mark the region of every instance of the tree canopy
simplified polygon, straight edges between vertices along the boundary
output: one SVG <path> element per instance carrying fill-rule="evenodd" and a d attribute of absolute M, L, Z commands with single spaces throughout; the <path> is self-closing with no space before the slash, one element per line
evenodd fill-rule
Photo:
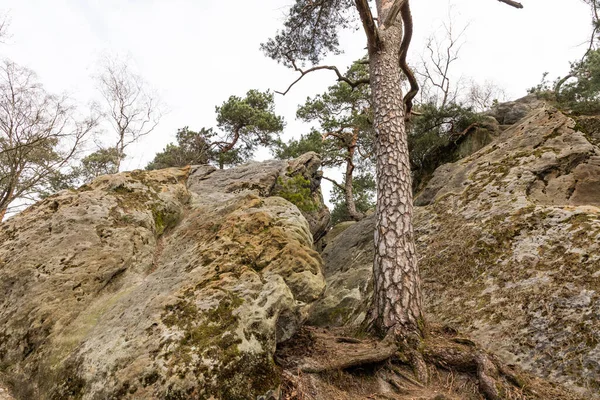
<path fill-rule="evenodd" d="M 249 90 L 244 98 L 233 95 L 220 106 L 215 107 L 218 126 L 220 130 L 212 144 L 217 152 L 217 162 L 221 168 L 226 165 L 238 164 L 250 158 L 258 145 L 267 146 L 274 144 L 285 125 L 282 117 L 275 114 L 273 94 L 269 91 L 263 92 L 256 90 Z"/>
<path fill-rule="evenodd" d="M 328 176 L 323 177 L 332 182 L 335 188 L 332 200 L 336 208 L 345 208 L 344 212 L 335 212 L 334 223 L 349 219 L 359 220 L 363 218 L 366 211 L 373 207 L 372 200 L 375 187 L 362 184 L 357 185 L 353 182 L 356 168 L 365 181 L 373 180 L 372 171 L 374 152 L 374 135 L 372 119 L 370 87 L 366 85 L 354 88 L 341 80 L 322 94 L 306 100 L 305 104 L 300 106 L 297 111 L 297 118 L 306 122 L 318 123 L 318 127 L 309 133 L 287 143 L 279 143 L 274 152 L 278 158 L 290 158 L 297 157 L 307 151 L 314 151 L 320 154 L 324 168 L 345 166 L 345 174 L 341 183 Z M 352 79 L 369 79 L 368 68 L 365 60 L 357 60 L 344 75 Z"/>
<path fill-rule="evenodd" d="M 48 93 L 38 81 L 34 72 L 7 60 L 0 65 L 0 222 L 8 209 L 10 204 L 19 199 L 24 205 L 35 201 L 41 193 L 54 185 L 58 174 L 74 160 L 85 138 L 97 125 L 98 120 L 97 116 L 80 117 L 66 96 L 57 96 Z"/>
<path fill-rule="evenodd" d="M 156 154 L 153 160 L 146 167 L 147 170 L 152 170 L 173 167 L 183 167 L 188 165 L 207 164 L 214 159 L 215 155 L 212 150 L 210 141 L 214 136 L 212 129 L 207 129 L 203 128 L 198 132 L 192 131 L 187 127 L 178 130 L 176 136 L 177 144 L 169 143 L 163 151 Z"/>
<path fill-rule="evenodd" d="M 101 60 L 99 73 L 95 77 L 98 85 L 98 89 L 104 100 L 102 111 L 113 129 L 116 139 L 110 146 L 116 149 L 118 155 L 115 160 L 113 173 L 119 172 L 121 162 L 124 158 L 124 152 L 127 147 L 141 138 L 153 132 L 162 117 L 163 110 L 157 95 L 148 86 L 144 79 L 139 75 L 133 72 L 126 61 L 117 58 L 105 57 Z"/>

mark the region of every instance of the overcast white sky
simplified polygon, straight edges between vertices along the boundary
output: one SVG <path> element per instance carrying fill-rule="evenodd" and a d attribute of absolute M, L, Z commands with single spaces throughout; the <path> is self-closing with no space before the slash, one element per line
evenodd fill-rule
<path fill-rule="evenodd" d="M 134 69 L 158 90 L 170 110 L 153 133 L 127 152 L 131 157 L 124 165 L 126 169 L 143 168 L 156 152 L 174 139 L 177 129 L 187 125 L 194 130 L 215 125 L 214 108 L 233 94 L 242 96 L 249 88 L 283 90 L 297 75 L 266 57 L 259 51 L 259 44 L 274 34 L 281 25 L 286 9 L 294 0 L 227 0 L 1 0 L 0 12 L 8 12 L 11 18 L 10 41 L 0 47 L 0 55 L 35 70 L 48 91 L 55 92 L 67 91 L 83 104 L 97 97 L 91 78 L 98 58 L 106 52 L 129 56 Z M 566 73 L 568 62 L 581 56 L 590 28 L 588 7 L 579 0 L 522 0 L 525 8 L 519 11 L 495 0 L 451 0 L 459 24 L 470 23 L 456 72 L 479 81 L 491 79 L 504 88 L 512 99 L 524 95 L 527 88 L 538 83 L 543 72 L 548 71 L 551 77 Z M 294 121 L 296 108 L 307 96 L 322 92 L 334 82 L 332 72 L 322 71 L 307 77 L 286 96 L 276 96 L 277 111 L 287 119 L 285 139 L 308 131 L 307 127 Z M 448 13 L 449 0 L 412 0 L 415 34 L 408 63 L 418 61 L 426 37 L 436 31 Z M 325 61 L 343 68 L 364 54 L 365 40 L 362 30 L 344 36 L 345 54 Z M 269 154 L 261 152 L 261 159 Z"/>

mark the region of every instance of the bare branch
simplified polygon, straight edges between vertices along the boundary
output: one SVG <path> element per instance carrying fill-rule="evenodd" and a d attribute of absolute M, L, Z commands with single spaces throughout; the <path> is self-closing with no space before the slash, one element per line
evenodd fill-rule
<path fill-rule="evenodd" d="M 413 25 L 412 16 L 408 0 L 404 0 L 403 2 L 397 1 L 392 8 L 392 12 L 395 6 L 399 7 L 398 9 L 401 13 L 404 29 L 404 33 L 399 52 L 399 63 L 401 68 L 410 84 L 410 88 L 404 98 L 405 110 L 406 112 L 405 119 L 410 119 L 412 112 L 413 100 L 419 90 L 419 86 L 416 78 L 412 70 L 408 65 L 406 60 L 409 47 L 412 40 L 413 30 Z"/>
<path fill-rule="evenodd" d="M 306 75 L 312 72 L 320 70 L 331 70 L 335 72 L 337 76 L 338 80 L 346 83 L 352 87 L 353 89 L 363 84 L 368 84 L 370 79 L 362 79 L 354 81 L 346 77 L 341 74 L 337 67 L 333 66 L 318 66 L 303 70 L 296 65 L 295 61 L 288 57 L 290 62 L 294 68 L 294 70 L 300 72 L 300 77 L 290 84 L 288 88 L 284 92 L 276 91 L 274 92 L 278 94 L 286 95 L 296 83 L 297 83 Z"/>
<path fill-rule="evenodd" d="M 521 3 L 511 0 L 497 0 L 499 1 L 513 7 L 521 9 L 523 8 L 523 5 Z"/>
<path fill-rule="evenodd" d="M 324 179 L 330 182 L 343 191 L 344 190 L 345 190 L 344 186 L 340 184 L 334 180 L 330 178 L 323 176 L 322 175 L 322 179 Z"/>
<path fill-rule="evenodd" d="M 71 163 L 76 156 L 85 138 L 97 126 L 98 116 L 81 120 L 75 117 L 76 109 L 69 104 L 69 99 L 65 96 L 53 96 L 47 93 L 37 81 L 34 72 L 6 60 L 0 67 L 0 220 L 11 203 L 18 199 L 36 199 L 49 185 L 49 179 Z"/>
<path fill-rule="evenodd" d="M 115 146 L 118 153 L 117 161 L 115 165 L 115 174 L 119 170 L 121 161 L 124 157 L 124 151 L 126 147 L 154 131 L 163 115 L 162 108 L 155 94 L 147 89 L 147 85 L 143 78 L 130 70 L 126 61 L 105 56 L 101 63 L 102 69 L 96 77 L 98 88 L 105 101 L 104 113 L 115 131 L 117 138 Z"/>
<path fill-rule="evenodd" d="M 8 37 L 8 28 L 10 24 L 10 20 L 8 16 L 4 15 L 5 16 L 0 16 L 0 43 L 4 43 L 4 39 Z"/>
<path fill-rule="evenodd" d="M 417 72 L 423 79 L 423 86 L 431 85 L 426 91 L 431 91 L 431 87 L 436 88 L 437 94 L 432 98 L 425 100 L 428 102 L 435 101 L 440 108 L 444 108 L 447 104 L 455 101 L 457 96 L 458 85 L 451 83 L 451 68 L 453 63 L 459 58 L 459 54 L 463 44 L 464 43 L 462 39 L 468 27 L 468 23 L 456 35 L 453 23 L 453 18 L 451 13 L 448 14 L 448 22 L 442 25 L 445 32 L 444 37 L 440 40 L 434 36 L 429 37 L 426 44 L 427 61 L 423 56 L 421 59 L 421 67 L 424 72 Z"/>

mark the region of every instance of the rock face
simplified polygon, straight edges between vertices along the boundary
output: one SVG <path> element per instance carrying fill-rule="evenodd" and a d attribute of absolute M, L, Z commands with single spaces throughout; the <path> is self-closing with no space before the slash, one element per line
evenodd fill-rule
<path fill-rule="evenodd" d="M 515 101 L 501 103 L 494 106 L 488 114 L 493 117 L 502 125 L 512 125 L 518 122 L 523 118 L 528 115 L 530 111 L 540 107 L 542 103 L 538 100 L 536 95 L 531 94 Z"/>
<path fill-rule="evenodd" d="M 313 153 L 295 160 L 249 164 L 235 169 L 220 171 L 208 166 L 147 172 L 137 171 L 102 177 L 78 190 L 61 192 L 39 203 L 0 226 L 0 378 L 12 391 L 15 399 L 206 399 L 210 398 L 253 399 L 277 389 L 279 383 L 272 357 L 277 342 L 289 338 L 306 319 L 311 303 L 318 299 L 325 287 L 320 256 L 313 248 L 313 234 L 318 236 L 328 224 L 328 213 L 323 211 L 318 188 L 320 161 Z M 312 231 L 302 212 L 312 218 Z M 297 202 L 297 207 L 275 193 Z"/>
<path fill-rule="evenodd" d="M 416 199 L 415 226 L 427 315 L 432 320 L 451 325 L 475 338 L 484 346 L 502 356 L 506 361 L 519 364 L 538 375 L 576 388 L 593 399 L 600 389 L 600 151 L 595 139 L 599 133 L 586 130 L 581 124 L 551 107 L 541 104 L 500 135 L 494 142 L 461 161 L 439 167 L 433 178 Z M 350 227 L 334 239 L 323 252 L 328 290 L 311 315 L 311 322 L 320 325 L 360 324 L 370 293 L 372 237 L 372 221 L 367 219 Z M 346 263 L 327 265 L 341 257 Z M 585 120 L 586 127 L 600 125 Z M 508 109 L 505 114 L 522 112 Z"/>
<path fill-rule="evenodd" d="M 309 324 L 322 327 L 333 326 L 358 325 L 363 321 L 368 307 L 368 300 L 372 292 L 372 283 L 371 279 L 374 255 L 373 234 L 375 223 L 375 215 L 373 214 L 358 222 L 344 223 L 335 226 L 325 237 L 326 245 L 322 252 L 327 286 L 325 294 L 314 306 L 308 321 Z"/>

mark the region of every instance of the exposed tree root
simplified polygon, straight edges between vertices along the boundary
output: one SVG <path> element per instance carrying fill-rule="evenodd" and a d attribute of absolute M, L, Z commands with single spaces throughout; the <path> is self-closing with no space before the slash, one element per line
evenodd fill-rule
<path fill-rule="evenodd" d="M 499 380 L 501 376 L 499 369 L 489 356 L 482 351 L 472 347 L 458 344 L 451 342 L 445 342 L 438 341 L 438 343 L 426 345 L 423 350 L 424 355 L 427 361 L 445 369 L 476 374 L 482 394 L 489 400 L 499 400 L 502 398 L 499 390 L 502 386 Z"/>
<path fill-rule="evenodd" d="M 278 361 L 284 370 L 284 380 L 293 390 L 284 391 L 283 399 L 305 400 L 312 399 L 460 399 L 486 399 L 490 400 L 513 399 L 537 399 L 574 400 L 583 398 L 504 364 L 496 357 L 477 347 L 474 342 L 447 330 L 432 330 L 416 350 L 388 338 L 380 342 L 373 338 L 349 338 L 323 329 L 305 328 L 303 336 L 298 343 L 285 346 L 278 352 Z M 303 395 L 289 395 L 293 392 Z"/>
<path fill-rule="evenodd" d="M 387 360 L 394 356 L 397 351 L 397 346 L 391 338 L 387 338 L 383 342 L 369 341 L 340 341 L 337 338 L 322 334 L 317 334 L 319 338 L 324 345 L 332 339 L 339 345 L 329 346 L 329 352 L 328 357 L 324 360 L 322 356 L 317 359 L 308 357 L 304 360 L 304 364 L 299 367 L 301 371 L 307 373 L 316 373 L 335 370 L 341 370 L 359 366 L 382 362 Z M 340 344 L 346 344 L 342 347 Z"/>

